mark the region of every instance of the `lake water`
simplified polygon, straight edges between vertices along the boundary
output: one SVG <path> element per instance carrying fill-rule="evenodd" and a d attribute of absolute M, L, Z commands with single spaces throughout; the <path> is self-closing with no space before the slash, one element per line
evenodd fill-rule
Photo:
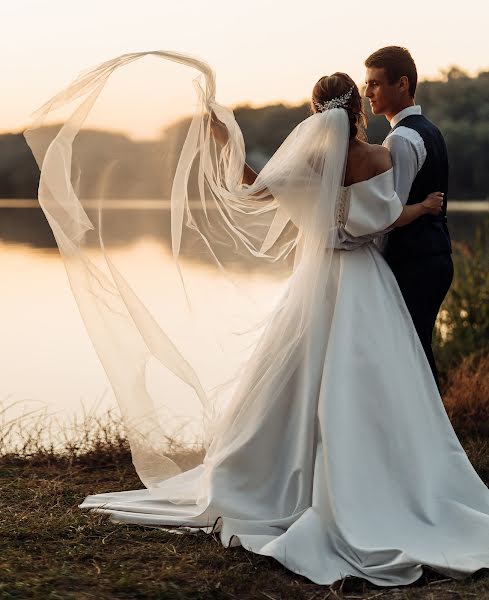
<path fill-rule="evenodd" d="M 89 410 L 99 413 L 116 406 L 106 375 L 98 360 L 82 322 L 68 283 L 65 270 L 43 215 L 35 201 L 27 201 L 19 209 L 19 201 L 0 201 L 0 270 L 2 281 L 0 300 L 1 345 L 0 350 L 1 377 L 0 382 L 0 405 L 11 406 L 9 416 L 42 408 L 60 423 L 65 423 Z M 167 302 L 178 303 L 181 299 L 168 297 L 170 271 L 173 267 L 168 246 L 161 239 L 163 224 L 162 211 L 153 211 L 149 205 L 146 218 L 139 224 L 140 235 L 136 234 L 129 244 L 117 247 L 112 257 L 124 263 L 127 275 L 136 288 L 143 291 L 144 298 L 157 318 L 162 297 Z M 449 214 L 449 225 L 454 241 L 469 242 L 473 240 L 476 227 L 489 216 L 489 203 L 452 203 Z M 245 273 L 248 288 L 253 290 L 254 300 L 272 307 L 284 283 L 261 273 Z M 222 300 L 227 291 L 222 281 L 215 279 L 204 265 L 193 265 L 193 278 L 208 291 L 210 308 L 214 305 L 213 298 Z M 223 328 L 222 314 L 209 310 L 208 330 Z M 232 370 L 232 357 L 220 357 L 221 362 L 209 359 L 209 370 L 226 367 Z M 128 211 L 114 209 L 113 228 L 117 232 L 118 224 L 129 218 Z M 198 405 L 189 400 L 184 410 L 198 412 Z M 182 403 L 182 390 L 175 388 L 174 401 Z M 160 385 L 167 388 L 175 383 L 161 381 Z"/>

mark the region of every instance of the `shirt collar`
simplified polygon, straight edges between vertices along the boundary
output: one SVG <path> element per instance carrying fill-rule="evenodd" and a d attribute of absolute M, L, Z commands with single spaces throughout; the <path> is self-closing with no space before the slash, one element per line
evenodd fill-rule
<path fill-rule="evenodd" d="M 391 120 L 390 123 L 391 128 L 395 127 L 401 120 L 408 116 L 413 115 L 418 115 L 422 114 L 421 107 L 420 105 L 414 105 L 406 108 L 397 113 Z"/>

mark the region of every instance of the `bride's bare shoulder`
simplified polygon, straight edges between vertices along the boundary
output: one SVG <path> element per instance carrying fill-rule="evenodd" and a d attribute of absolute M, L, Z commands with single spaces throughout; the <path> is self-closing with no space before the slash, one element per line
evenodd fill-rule
<path fill-rule="evenodd" d="M 392 168 L 392 162 L 391 155 L 388 149 L 383 146 L 375 144 L 369 144 L 369 163 L 372 170 L 372 176 L 379 174 Z"/>
<path fill-rule="evenodd" d="M 345 177 L 345 185 L 347 185 L 369 179 L 385 171 L 389 170 L 392 166 L 391 156 L 389 150 L 383 146 L 357 141 L 350 146 Z"/>

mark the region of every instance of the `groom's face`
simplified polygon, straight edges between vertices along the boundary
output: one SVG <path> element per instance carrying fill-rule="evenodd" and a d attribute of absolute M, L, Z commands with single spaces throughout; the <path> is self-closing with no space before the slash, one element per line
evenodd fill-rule
<path fill-rule="evenodd" d="M 390 114 L 399 101 L 398 97 L 399 93 L 397 84 L 389 84 L 384 68 L 367 68 L 366 77 L 366 84 L 365 95 L 369 100 L 371 109 L 374 115 Z"/>

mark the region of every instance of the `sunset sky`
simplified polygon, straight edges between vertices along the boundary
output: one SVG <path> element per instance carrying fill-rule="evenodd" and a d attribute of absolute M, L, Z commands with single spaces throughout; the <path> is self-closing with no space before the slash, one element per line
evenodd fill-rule
<path fill-rule="evenodd" d="M 486 0 L 467 0 L 463 4 L 414 0 L 404 3 L 310 0 L 306 2 L 259 0 L 238 1 L 228 0 L 191 1 L 187 0 L 140 0 L 136 3 L 123 0 L 84 0 L 80 2 L 61 0 L 13 0 L 1 3 L 0 71 L 1 91 L 0 131 L 16 131 L 28 124 L 32 112 L 84 70 L 125 52 L 155 49 L 175 50 L 197 56 L 207 61 L 217 73 L 217 100 L 229 105 L 247 103 L 258 105 L 279 101 L 297 103 L 307 98 L 314 83 L 322 75 L 338 70 L 348 72 L 360 85 L 364 77 L 363 61 L 369 53 L 382 46 L 393 44 L 408 46 L 417 64 L 420 78 L 439 77 L 440 71 L 455 63 L 472 74 L 489 69 L 489 51 L 487 28 L 489 8 Z M 135 136 L 150 136 L 150 125 L 144 123 L 144 111 L 129 110 L 123 116 L 102 108 L 95 124 L 116 129 L 123 127 Z M 165 109 L 168 121 L 187 108 L 175 98 Z M 126 87 L 118 87 L 118 93 L 139 106 Z"/>

